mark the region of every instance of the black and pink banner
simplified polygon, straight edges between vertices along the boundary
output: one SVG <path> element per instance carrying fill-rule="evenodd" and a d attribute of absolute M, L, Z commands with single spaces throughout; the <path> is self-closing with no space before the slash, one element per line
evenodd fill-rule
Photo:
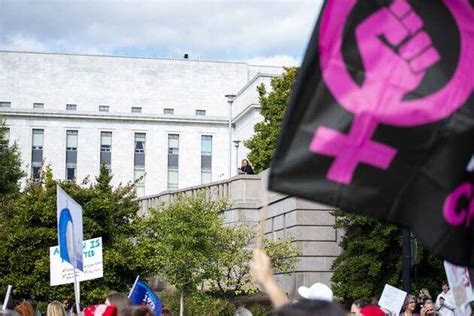
<path fill-rule="evenodd" d="M 474 0 L 385 1 L 327 0 L 323 8 L 293 90 L 271 168 L 269 189 L 320 202 L 353 212 L 412 228 L 423 242 L 437 255 L 455 264 L 474 266 L 474 171 L 468 165 L 474 153 Z"/>

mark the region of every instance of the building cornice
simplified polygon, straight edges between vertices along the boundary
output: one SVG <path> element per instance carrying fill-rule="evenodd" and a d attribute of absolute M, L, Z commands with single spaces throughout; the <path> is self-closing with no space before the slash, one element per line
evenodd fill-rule
<path fill-rule="evenodd" d="M 253 85 L 255 81 L 256 81 L 260 78 L 272 78 L 277 77 L 282 75 L 274 74 L 269 74 L 261 73 L 257 73 L 246 85 L 242 87 L 236 95 L 236 99 L 243 93 L 244 93 L 246 89 L 247 89 L 252 85 Z"/>
<path fill-rule="evenodd" d="M 245 108 L 241 111 L 240 110 L 239 114 L 232 119 L 232 124 L 234 124 L 236 123 L 244 117 L 245 115 L 253 110 L 259 111 L 261 107 L 259 103 L 251 103 Z"/>
<path fill-rule="evenodd" d="M 97 120 L 101 121 L 106 120 L 128 121 L 139 122 L 152 122 L 175 123 L 203 124 L 226 125 L 228 124 L 228 119 L 219 117 L 203 117 L 187 116 L 165 115 L 160 115 L 144 113 L 136 113 L 132 114 L 126 113 L 111 113 L 103 112 L 99 113 L 93 112 L 87 112 L 56 110 L 38 110 L 22 109 L 2 108 L 0 111 L 0 116 L 9 117 L 31 117 L 49 119 L 49 118 L 60 119 L 66 119 Z"/>

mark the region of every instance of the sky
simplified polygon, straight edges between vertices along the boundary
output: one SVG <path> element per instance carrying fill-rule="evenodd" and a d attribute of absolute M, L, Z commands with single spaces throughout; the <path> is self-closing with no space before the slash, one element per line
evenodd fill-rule
<path fill-rule="evenodd" d="M 300 65 L 323 0 L 256 0 L 238 1 L 224 0 L 194 1 L 176 0 L 172 1 L 156 0 L 0 0 L 0 50 L 44 52 L 168 58 L 182 58 L 185 53 L 192 59 L 247 62 L 252 64 L 273 65 Z"/>

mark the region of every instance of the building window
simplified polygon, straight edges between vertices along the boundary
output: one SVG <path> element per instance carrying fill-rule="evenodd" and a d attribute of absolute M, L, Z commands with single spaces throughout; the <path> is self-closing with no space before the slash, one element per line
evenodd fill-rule
<path fill-rule="evenodd" d="M 202 135 L 201 138 L 201 183 L 203 184 L 210 183 L 212 180 L 212 136 L 206 135 Z"/>
<path fill-rule="evenodd" d="M 33 103 L 33 108 L 36 109 L 44 109 L 44 103 Z"/>
<path fill-rule="evenodd" d="M 166 114 L 174 114 L 174 109 L 172 108 L 164 108 L 163 113 Z"/>
<path fill-rule="evenodd" d="M 131 110 L 132 113 L 141 113 L 142 111 L 142 107 L 132 107 Z"/>
<path fill-rule="evenodd" d="M 75 104 L 66 104 L 66 110 L 75 111 L 77 110 L 77 105 Z"/>
<path fill-rule="evenodd" d="M 77 158 L 78 136 L 78 130 L 67 130 L 66 133 L 66 179 L 69 180 L 75 179 L 77 176 Z"/>
<path fill-rule="evenodd" d="M 206 110 L 196 110 L 195 114 L 198 116 L 205 116 L 206 114 Z"/>
<path fill-rule="evenodd" d="M 135 133 L 134 150 L 134 180 L 137 181 L 136 184 L 137 192 L 138 196 L 143 196 L 145 191 L 145 183 L 144 179 L 145 173 L 145 147 L 146 133 Z"/>
<path fill-rule="evenodd" d="M 110 106 L 104 105 L 99 105 L 99 111 L 102 112 L 109 112 Z"/>
<path fill-rule="evenodd" d="M 31 178 L 35 181 L 40 179 L 43 157 L 44 129 L 32 129 L 32 145 L 31 168 Z"/>
<path fill-rule="evenodd" d="M 168 137 L 168 189 L 177 189 L 179 184 L 179 135 L 175 134 L 169 134 Z"/>
<path fill-rule="evenodd" d="M 101 132 L 100 139 L 100 164 L 104 164 L 109 170 L 110 172 L 111 168 L 111 154 L 112 136 L 112 132 Z"/>
<path fill-rule="evenodd" d="M 0 102 L 0 108 L 10 108 L 11 106 L 11 102 L 1 101 Z"/>

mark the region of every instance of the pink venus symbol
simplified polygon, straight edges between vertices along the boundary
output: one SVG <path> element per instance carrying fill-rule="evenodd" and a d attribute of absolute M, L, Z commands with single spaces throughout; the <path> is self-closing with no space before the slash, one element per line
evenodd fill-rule
<path fill-rule="evenodd" d="M 319 40 L 320 64 L 323 79 L 332 95 L 341 106 L 355 115 L 348 135 L 322 125 L 317 128 L 309 148 L 312 152 L 335 158 L 326 176 L 328 180 L 345 184 L 350 184 L 357 166 L 362 163 L 385 170 L 389 167 L 397 152 L 394 147 L 371 140 L 379 123 L 405 127 L 421 125 L 445 118 L 462 106 L 471 93 L 474 83 L 473 76 L 466 78 L 465 73 L 472 73 L 474 63 L 470 62 L 474 57 L 473 37 L 469 30 L 469 23 L 474 17 L 474 12 L 467 0 L 443 0 L 455 20 L 461 36 L 461 49 L 458 65 L 448 84 L 440 90 L 422 99 L 403 101 L 403 96 L 416 88 L 420 83 L 425 75 L 426 70 L 440 60 L 440 55 L 432 45 L 431 38 L 422 29 L 424 25 L 423 21 L 412 9 L 406 0 L 396 0 L 389 6 L 380 9 L 368 17 L 356 27 L 355 33 L 365 72 L 365 80 L 360 87 L 351 78 L 345 66 L 341 51 L 344 26 L 346 20 L 357 0 L 348 0 L 348 6 L 337 5 L 337 0 L 329 0 L 322 17 Z M 403 43 L 396 52 L 380 40 L 381 35 L 394 47 Z"/>

